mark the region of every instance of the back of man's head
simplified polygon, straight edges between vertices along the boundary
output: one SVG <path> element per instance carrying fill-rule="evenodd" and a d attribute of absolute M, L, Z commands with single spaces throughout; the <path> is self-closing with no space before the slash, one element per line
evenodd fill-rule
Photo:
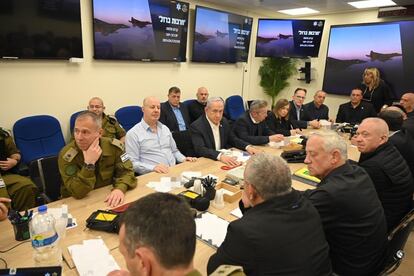
<path fill-rule="evenodd" d="M 286 162 L 280 157 L 264 153 L 260 153 L 252 156 L 247 163 L 245 170 L 245 180 L 254 186 L 257 192 L 263 200 L 267 200 L 279 196 L 289 193 L 291 190 L 291 172 Z"/>
<path fill-rule="evenodd" d="M 401 129 L 404 119 L 403 120 L 403 115 L 402 113 L 395 110 L 386 110 L 388 109 L 381 111 L 378 115 L 378 117 L 382 119 L 386 122 L 388 126 L 390 131 L 396 131 Z"/>
<path fill-rule="evenodd" d="M 191 264 L 194 255 L 196 242 L 195 223 L 192 213 L 188 204 L 175 195 L 164 193 L 153 193 L 142 198 L 131 204 L 123 216 L 122 223 L 125 228 L 125 245 L 129 254 L 132 256 L 137 247 L 145 247 L 149 249 L 153 252 L 161 266 L 166 269 L 171 269 L 179 267 L 187 267 Z"/>

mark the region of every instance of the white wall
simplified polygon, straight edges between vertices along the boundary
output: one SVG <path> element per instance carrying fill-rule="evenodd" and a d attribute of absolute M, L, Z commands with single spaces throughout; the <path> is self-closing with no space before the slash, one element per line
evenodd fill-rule
<path fill-rule="evenodd" d="M 221 7 L 221 9 L 241 14 L 252 16 L 254 20 L 249 58 L 249 64 L 207 64 L 187 62 L 183 63 L 172 63 L 168 62 L 148 63 L 128 61 L 93 61 L 92 18 L 91 1 L 82 1 L 81 11 L 82 19 L 84 62 L 79 64 L 72 64 L 66 61 L 29 60 L 7 61 L 0 61 L 0 77 L 1 89 L 0 108 L 1 112 L 0 121 L 0 126 L 11 129 L 15 121 L 26 116 L 41 114 L 47 114 L 57 117 L 67 138 L 69 132 L 68 128 L 70 115 L 86 107 L 88 99 L 95 95 L 103 98 L 109 114 L 113 114 L 118 108 L 128 105 L 141 105 L 144 96 L 153 95 L 158 96 L 163 102 L 166 98 L 168 88 L 174 85 L 181 88 L 183 99 L 194 98 L 195 91 L 200 86 L 206 86 L 210 90 L 210 95 L 226 97 L 233 94 L 242 94 L 247 99 L 266 98 L 259 84 L 258 70 L 262 59 L 254 57 L 254 49 L 258 15 L 243 11 Z M 329 25 L 338 24 L 368 22 L 377 21 L 376 12 L 358 12 L 350 14 L 339 14 L 316 17 L 326 19 L 325 32 L 323 36 L 319 58 L 312 59 L 312 66 L 316 70 L 315 80 L 308 84 L 302 81 L 296 81 L 296 76 L 291 81 L 291 87 L 282 92 L 281 96 L 290 98 L 292 90 L 297 86 L 306 87 L 311 94 L 322 86 L 324 67 L 329 29 Z M 331 108 L 331 117 L 335 116 L 338 105 L 348 99 L 330 94 L 326 102 Z M 206 6 L 212 6 L 200 1 L 191 1 L 191 9 L 195 8 L 195 3 Z M 192 40 L 189 35 L 187 57 L 189 61 Z M 192 15 L 189 22 L 189 34 L 193 25 Z"/>

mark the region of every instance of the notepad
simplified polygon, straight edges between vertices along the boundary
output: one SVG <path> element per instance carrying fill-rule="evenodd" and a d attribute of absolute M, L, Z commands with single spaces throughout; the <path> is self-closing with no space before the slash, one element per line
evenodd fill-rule
<path fill-rule="evenodd" d="M 322 181 L 318 178 L 310 175 L 310 173 L 307 167 L 307 166 L 304 167 L 294 172 L 293 177 L 294 175 L 294 178 L 307 184 L 314 186 L 315 186 Z"/>
<path fill-rule="evenodd" d="M 196 233 L 197 237 L 204 241 L 208 244 L 215 248 L 217 248 L 221 245 L 224 240 L 226 235 L 229 222 L 215 215 L 208 212 L 205 212 L 195 219 L 196 225 Z"/>

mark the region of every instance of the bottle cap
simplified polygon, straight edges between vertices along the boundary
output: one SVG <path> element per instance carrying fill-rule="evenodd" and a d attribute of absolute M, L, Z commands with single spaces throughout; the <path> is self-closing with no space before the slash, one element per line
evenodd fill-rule
<path fill-rule="evenodd" d="M 40 206 L 38 208 L 38 212 L 40 213 L 48 211 L 47 210 L 47 206 L 45 205 Z"/>

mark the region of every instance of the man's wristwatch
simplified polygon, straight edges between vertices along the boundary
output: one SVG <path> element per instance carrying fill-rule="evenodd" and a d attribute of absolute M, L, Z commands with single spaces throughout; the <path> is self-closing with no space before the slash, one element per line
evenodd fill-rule
<path fill-rule="evenodd" d="M 92 171 L 95 170 L 95 164 L 90 164 L 84 163 L 84 168 L 85 166 L 86 170 Z"/>

